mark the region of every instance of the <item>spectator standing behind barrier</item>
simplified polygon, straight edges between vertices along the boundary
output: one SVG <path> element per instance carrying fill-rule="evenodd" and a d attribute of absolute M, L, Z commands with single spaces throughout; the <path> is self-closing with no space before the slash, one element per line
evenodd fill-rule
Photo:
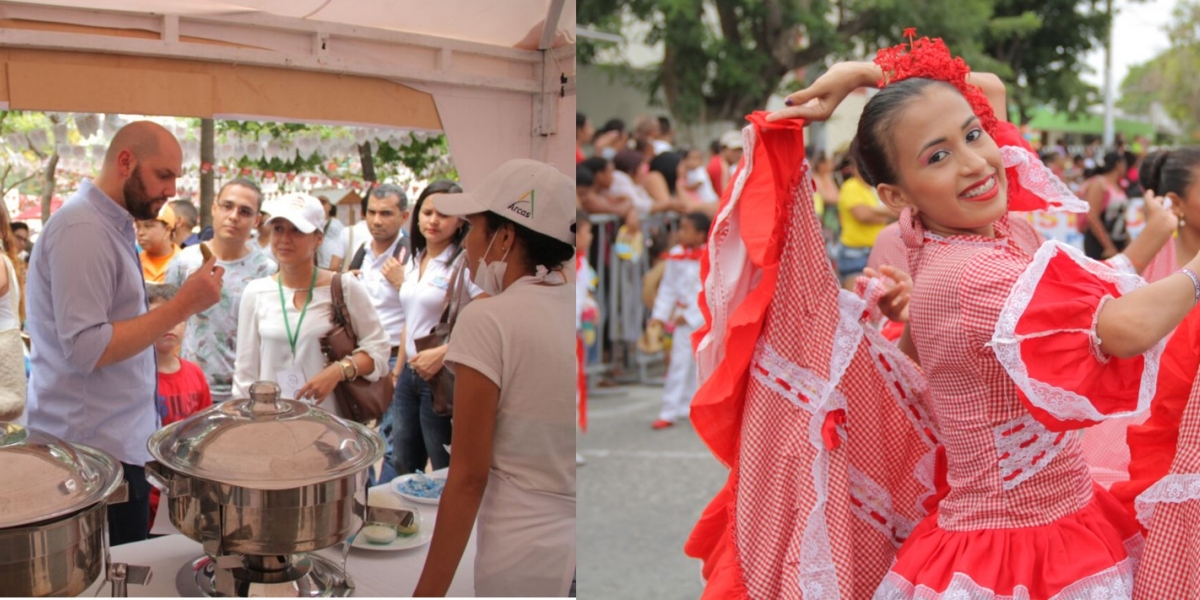
<path fill-rule="evenodd" d="M 96 181 L 86 179 L 46 225 L 31 256 L 27 295 L 29 314 L 26 326 L 32 342 L 32 366 L 29 387 L 29 425 L 61 438 L 105 450 L 121 461 L 130 501 L 107 506 L 111 544 L 116 545 L 147 538 L 150 488 L 143 467 L 151 458 L 145 444 L 159 425 L 154 403 L 156 371 L 152 344 L 176 324 L 219 301 L 223 269 L 210 260 L 182 284 L 179 295 L 147 313 L 145 288 L 135 247 L 134 220 L 154 219 L 169 197 L 175 196 L 175 179 L 180 175 L 182 159 L 178 142 L 167 130 L 152 122 L 138 121 L 121 128 L 111 142 Z"/>
<path fill-rule="evenodd" d="M 177 219 L 170 204 L 166 204 L 161 209 L 156 218 L 137 221 L 136 238 L 143 251 L 139 255 L 144 277 L 147 283 L 163 283 L 168 264 L 180 250 L 173 240 Z"/>
<path fill-rule="evenodd" d="M 214 401 L 219 403 L 232 399 L 233 377 L 236 359 L 239 310 L 243 292 L 251 281 L 272 275 L 277 271 L 277 264 L 255 244 L 248 243 L 251 234 L 262 218 L 260 211 L 262 196 L 257 184 L 250 180 L 239 178 L 227 182 L 220 188 L 211 210 L 214 227 L 214 238 L 205 243 L 216 259 L 216 264 L 225 270 L 221 299 L 217 304 L 192 316 L 187 322 L 186 334 L 182 339 L 181 357 L 199 365 L 204 373 Z M 168 266 L 165 280 L 167 284 L 180 285 L 192 273 L 198 270 L 205 261 L 198 245 L 183 249 Z"/>
<path fill-rule="evenodd" d="M 440 320 L 455 267 L 465 261 L 460 249 L 468 227 L 465 220 L 439 213 L 430 199 L 443 195 L 461 193 L 461 188 L 452 181 L 440 180 L 432 183 L 422 191 L 415 204 L 416 222 L 412 235 L 413 259 L 405 264 L 399 296 L 406 322 L 401 338 L 401 357 L 396 364 L 398 376 L 395 395 L 389 414 L 391 425 L 392 466 L 398 475 L 424 470 L 428 460 L 436 470 L 449 466 L 450 457 L 444 446 L 451 444 L 452 418 L 435 414 L 432 405 L 432 389 L 427 381 L 442 369 L 447 345 L 417 353 L 415 340 L 430 334 Z M 481 295 L 482 290 L 468 281 L 462 301 L 467 302 Z"/>
<path fill-rule="evenodd" d="M 850 176 L 845 181 L 839 191 L 838 200 L 838 209 L 841 226 L 840 246 L 837 257 L 838 275 L 844 280 L 861 272 L 866 267 L 870 252 L 879 233 L 891 221 L 896 219 L 896 213 L 881 203 L 873 188 L 861 179 L 857 166 L 850 160 Z"/>
<path fill-rule="evenodd" d="M 472 278 L 491 298 L 469 304 L 460 314 L 445 361 L 456 372 L 454 450 L 431 544 L 415 596 L 445 595 L 475 523 L 478 541 L 474 576 L 476 596 L 564 597 L 569 593 L 575 568 L 575 483 L 573 407 L 572 330 L 568 327 L 575 291 L 567 282 L 562 269 L 574 254 L 575 214 L 570 204 L 572 180 L 545 163 L 520 158 L 507 162 L 481 182 L 476 193 L 443 195 L 434 200 L 438 212 L 465 216 L 471 224 L 465 247 Z"/>
<path fill-rule="evenodd" d="M 1096 167 L 1096 174 L 1087 179 L 1080 190 L 1080 196 L 1089 203 L 1089 213 L 1079 219 L 1080 230 L 1084 233 L 1084 252 L 1091 258 L 1098 260 L 1108 259 L 1124 250 L 1130 241 L 1126 221 L 1129 203 L 1128 197 L 1119 183 L 1125 172 L 1125 159 L 1119 154 L 1111 152 L 1105 156 L 1103 164 Z"/>
<path fill-rule="evenodd" d="M 687 418 L 690 412 L 690 403 L 697 387 L 696 367 L 691 342 L 691 333 L 704 324 L 704 317 L 698 305 L 698 298 L 702 285 L 700 274 L 700 259 L 704 252 L 711 221 L 707 214 L 693 211 L 682 220 L 678 238 L 679 244 L 670 250 L 665 258 L 666 264 L 652 312 L 652 321 L 667 331 L 672 331 L 672 347 L 659 418 L 651 424 L 655 430 L 669 427 L 681 418 Z"/>
<path fill-rule="evenodd" d="M 168 205 L 176 216 L 176 224 L 173 235 L 173 242 L 180 248 L 185 248 L 200 242 L 200 236 L 192 231 L 199 224 L 199 213 L 195 205 L 189 199 L 172 200 Z"/>

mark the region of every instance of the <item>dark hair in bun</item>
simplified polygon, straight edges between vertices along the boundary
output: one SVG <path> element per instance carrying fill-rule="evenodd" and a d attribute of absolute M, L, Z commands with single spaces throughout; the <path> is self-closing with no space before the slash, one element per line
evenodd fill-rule
<path fill-rule="evenodd" d="M 1200 166 L 1200 147 L 1183 147 L 1177 149 L 1156 151 L 1149 154 L 1143 159 L 1139 172 L 1139 182 L 1145 190 L 1150 190 L 1160 197 L 1172 192 L 1182 198 L 1186 196 L 1187 190 L 1194 180 L 1196 168 Z"/>

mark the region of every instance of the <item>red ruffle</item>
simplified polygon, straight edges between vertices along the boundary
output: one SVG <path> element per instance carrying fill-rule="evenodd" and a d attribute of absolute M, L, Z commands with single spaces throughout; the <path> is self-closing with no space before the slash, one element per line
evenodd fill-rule
<path fill-rule="evenodd" d="M 1094 486 L 1092 501 L 1082 509 L 1047 525 L 1023 528 L 964 531 L 945 531 L 938 526 L 936 513 L 930 515 L 915 528 L 909 540 L 899 551 L 889 578 L 899 577 L 910 584 L 923 586 L 940 593 L 945 591 L 956 573 L 966 574 L 977 585 L 1005 597 L 1012 596 L 1018 585 L 1027 588 L 1030 600 L 1048 599 L 1074 583 L 1113 567 L 1128 557 L 1126 542 L 1140 536 L 1139 528 L 1111 495 L 1098 486 Z"/>
<path fill-rule="evenodd" d="M 740 234 L 750 260 L 761 272 L 762 279 L 731 316 L 725 336 L 726 357 L 693 397 L 690 419 L 697 432 L 716 456 L 728 467 L 734 464 L 749 366 L 765 320 L 766 309 L 774 296 L 782 247 L 785 220 L 783 216 L 784 204 L 777 201 L 772 207 L 743 201 L 735 208 L 747 217 L 740 220 Z M 801 133 L 805 123 L 800 120 L 784 120 L 768 123 L 766 111 L 756 111 L 746 117 L 756 128 L 761 140 L 754 146 L 754 169 L 763 175 L 747 181 L 742 196 L 757 198 L 788 198 L 797 179 L 805 175 L 798 167 L 806 159 Z M 693 334 L 694 349 L 710 331 L 712 318 L 703 289 L 699 305 L 705 317 L 705 325 Z M 701 281 L 707 281 L 711 269 L 709 256 L 706 252 L 701 258 Z M 718 214 L 724 211 L 735 186 L 730 184 L 723 194 Z M 747 218 L 769 210 L 774 218 Z M 776 136 L 787 140 L 770 143 L 771 152 L 767 151 L 768 139 Z M 737 180 L 745 164 L 743 160 L 732 180 Z M 791 176 L 775 176 L 771 173 L 791 173 Z"/>
<path fill-rule="evenodd" d="M 767 307 L 774 296 L 782 248 L 784 202 L 776 202 L 772 207 L 741 201 L 735 209 L 748 217 L 770 210 L 774 218 L 740 218 L 740 235 L 750 260 L 761 274 L 761 281 L 747 296 L 730 317 L 724 339 L 726 354 L 710 377 L 703 382 L 693 397 L 690 419 L 697 433 L 719 460 L 731 469 L 727 484 L 709 505 L 683 548 L 687 555 L 702 560 L 706 586 L 703 599 L 748 598 L 734 539 L 734 530 L 738 468 L 737 460 L 746 388 L 751 360 L 765 321 Z M 774 199 L 791 197 L 788 183 L 803 175 L 797 167 L 805 160 L 801 121 L 789 120 L 767 123 L 766 112 L 758 111 L 746 117 L 755 127 L 760 140 L 753 148 L 754 169 L 763 175 L 748 180 L 741 193 L 745 197 Z M 692 340 L 694 349 L 711 330 L 712 316 L 703 288 L 698 302 L 706 323 L 694 332 Z M 708 281 L 711 268 L 709 253 L 701 255 L 701 281 Z M 723 193 L 718 214 L 724 213 L 736 186 L 730 184 Z M 745 160 L 738 165 L 732 181 L 737 181 L 746 165 Z M 779 138 L 768 151 L 765 139 Z M 791 178 L 772 174 L 795 172 Z"/>
<path fill-rule="evenodd" d="M 1136 515 L 1134 501 L 1136 497 L 1168 473 L 1176 455 L 1179 429 L 1197 373 L 1200 369 L 1200 311 L 1191 311 L 1175 330 L 1167 345 L 1161 361 L 1156 393 L 1151 405 L 1151 415 L 1143 424 L 1129 427 L 1126 437 L 1130 452 L 1129 481 L 1115 483 L 1110 490 L 1132 515 Z"/>
<path fill-rule="evenodd" d="M 1020 356 L 1030 379 L 1082 396 L 1102 415 L 1133 412 L 1137 409 L 1140 387 L 1146 359 L 1142 354 L 1125 360 L 1109 356 L 1101 362 L 1090 334 L 1100 304 L 1105 296 L 1118 297 L 1123 295 L 1116 285 L 1084 269 L 1065 252 L 1059 251 L 1051 257 L 1028 305 L 1017 321 L 1015 333 L 1021 339 Z M 1043 403 L 1033 403 L 1021 389 L 1020 398 L 1036 419 L 1052 431 L 1068 431 L 1094 424 L 1100 420 L 1068 418 L 1049 412 Z"/>

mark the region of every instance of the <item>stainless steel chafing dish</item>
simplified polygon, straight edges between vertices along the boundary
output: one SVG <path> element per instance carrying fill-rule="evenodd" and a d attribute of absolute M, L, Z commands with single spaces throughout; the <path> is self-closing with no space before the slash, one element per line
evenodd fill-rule
<path fill-rule="evenodd" d="M 0 519 L 0 593 L 15 596 L 75 596 L 87 590 L 101 574 L 112 583 L 112 596 L 125 596 L 127 583 L 148 583 L 150 576 L 149 568 L 111 563 L 107 538 L 107 504 L 125 501 L 126 493 L 120 464 L 105 452 L 82 445 L 69 443 L 48 434 L 13 423 L 0 423 Z"/>
<path fill-rule="evenodd" d="M 206 555 L 184 566 L 176 580 L 183 595 L 230 596 L 262 595 L 299 597 L 351 595 L 354 585 L 345 571 L 346 546 L 341 567 L 311 552 L 341 543 L 355 533 L 365 515 L 367 468 L 383 457 L 385 442 L 377 432 L 301 402 L 280 398 L 280 388 L 272 382 L 259 382 L 250 387 L 251 398 L 221 403 L 154 433 L 147 447 L 156 460 L 147 465 L 148 474 L 167 487 L 169 519 L 185 535 L 203 544 Z"/>

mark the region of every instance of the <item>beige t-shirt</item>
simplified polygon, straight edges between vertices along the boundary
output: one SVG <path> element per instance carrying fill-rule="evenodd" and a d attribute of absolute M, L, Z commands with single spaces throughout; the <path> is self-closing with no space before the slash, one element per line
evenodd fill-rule
<path fill-rule="evenodd" d="M 445 364 L 469 366 L 495 382 L 500 389 L 491 470 L 524 491 L 556 494 L 573 503 L 575 496 L 575 402 L 575 337 L 572 322 L 574 288 L 569 285 L 546 286 L 532 283 L 527 278 L 514 284 L 497 296 L 472 302 L 463 308 L 451 336 Z"/>

